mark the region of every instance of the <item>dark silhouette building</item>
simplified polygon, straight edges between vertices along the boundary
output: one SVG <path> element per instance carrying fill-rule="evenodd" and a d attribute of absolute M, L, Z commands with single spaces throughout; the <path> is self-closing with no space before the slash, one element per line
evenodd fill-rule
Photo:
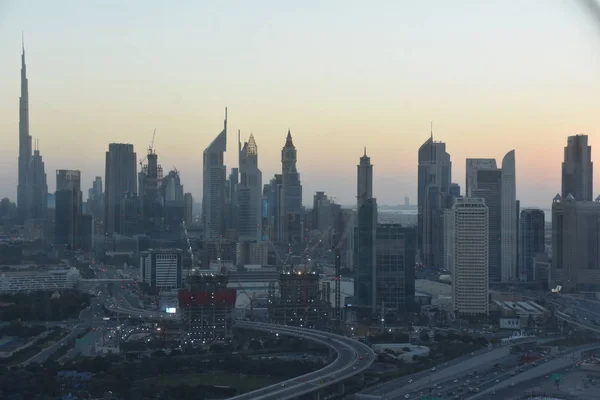
<path fill-rule="evenodd" d="M 530 282 L 535 280 L 534 267 L 534 259 L 538 253 L 545 253 L 545 213 L 539 209 L 523 209 L 520 214 L 519 239 L 519 276 L 520 280 Z"/>
<path fill-rule="evenodd" d="M 109 146 L 109 150 L 106 154 L 105 172 L 104 223 L 105 235 L 111 236 L 115 233 L 121 233 L 121 229 L 122 225 L 121 220 L 122 213 L 121 208 L 122 201 L 126 193 L 137 193 L 136 160 L 136 155 L 132 144 L 112 143 Z"/>
<path fill-rule="evenodd" d="M 564 150 L 564 160 L 562 164 L 562 198 L 565 200 L 570 193 L 576 201 L 593 201 L 593 164 L 591 160 L 591 146 L 588 145 L 588 135 L 576 135 L 574 136 L 569 136 L 567 145 Z"/>
<path fill-rule="evenodd" d="M 80 225 L 80 216 L 82 213 L 82 196 L 80 182 L 80 171 L 74 170 L 56 170 L 56 187 L 55 226 L 55 244 L 62 245 L 71 250 L 79 249 L 81 236 Z"/>

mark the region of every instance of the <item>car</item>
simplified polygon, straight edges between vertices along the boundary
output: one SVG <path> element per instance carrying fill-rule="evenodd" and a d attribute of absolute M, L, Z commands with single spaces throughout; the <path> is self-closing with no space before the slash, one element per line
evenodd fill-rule
<path fill-rule="evenodd" d="M 404 398 L 407 399 L 411 398 L 410 397 L 410 395 L 409 394 L 405 394 Z"/>
<path fill-rule="evenodd" d="M 447 362 L 443 365 L 448 366 L 449 364 L 449 362 Z"/>
<path fill-rule="evenodd" d="M 456 379 L 452 382 L 454 383 L 458 383 L 458 379 Z"/>
<path fill-rule="evenodd" d="M 281 387 L 285 387 L 286 385 L 286 383 L 284 382 L 280 384 Z"/>
<path fill-rule="evenodd" d="M 435 366 L 434 368 L 433 366 L 431 369 L 431 372 L 435 372 L 436 370 Z"/>
<path fill-rule="evenodd" d="M 470 356 L 474 356 L 475 355 L 473 351 L 472 353 L 471 351 Z"/>

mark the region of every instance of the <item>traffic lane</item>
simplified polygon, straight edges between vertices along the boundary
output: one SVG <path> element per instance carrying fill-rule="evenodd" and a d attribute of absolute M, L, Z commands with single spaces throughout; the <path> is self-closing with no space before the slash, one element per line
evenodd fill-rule
<path fill-rule="evenodd" d="M 315 379 L 323 379 L 327 377 L 327 375 L 332 374 L 350 363 L 354 360 L 355 352 L 353 349 L 345 348 L 343 349 L 339 348 L 336 349 L 337 355 L 336 359 L 331 363 L 319 370 L 307 374 L 300 377 L 291 379 L 282 384 L 269 386 L 249 393 L 245 395 L 235 397 L 235 399 L 252 399 L 263 394 L 271 393 L 274 391 L 278 393 L 282 390 L 288 390 L 289 388 L 304 384 L 308 381 Z M 310 340 L 315 340 L 316 338 L 306 335 L 298 336 L 296 331 L 296 336 Z"/>
<path fill-rule="evenodd" d="M 455 379 L 459 376 L 472 371 L 475 371 L 483 365 L 495 362 L 509 356 L 509 347 L 504 347 L 491 350 L 478 356 L 476 355 L 465 361 L 452 367 L 447 367 L 440 369 L 436 368 L 436 372 L 430 372 L 428 377 L 421 377 L 409 384 L 405 382 L 398 382 L 396 387 L 389 391 L 378 391 L 378 393 L 386 394 L 390 396 L 401 396 L 407 393 L 419 391 L 430 386 L 432 382 Z"/>
<path fill-rule="evenodd" d="M 280 399 L 287 396 L 296 394 L 300 391 L 313 388 L 315 384 L 314 380 L 323 380 L 327 379 L 327 375 L 339 370 L 339 367 L 347 364 L 353 361 L 355 352 L 351 349 L 339 349 L 338 357 L 331 363 L 322 369 L 313 372 L 300 377 L 291 379 L 287 381 L 234 397 L 236 400 L 269 399 Z"/>
<path fill-rule="evenodd" d="M 426 370 L 413 374 L 395 379 L 391 381 L 382 383 L 373 387 L 367 389 L 361 392 L 363 394 L 369 394 L 386 393 L 406 383 L 408 379 L 412 379 L 413 383 L 422 378 L 429 378 L 431 373 L 430 370 Z M 469 354 L 462 356 L 448 362 L 448 365 L 443 364 L 443 365 L 436 366 L 436 370 L 439 370 L 458 367 L 462 369 L 459 365 L 465 362 L 470 363 L 473 358 L 489 353 L 491 351 L 486 348 L 471 353 L 475 354 L 472 356 Z M 503 347 L 498 348 L 493 348 L 493 350 L 502 349 Z"/>
<path fill-rule="evenodd" d="M 494 391 L 497 391 L 510 386 L 512 384 L 516 385 L 526 381 L 550 374 L 555 371 L 569 367 L 579 360 L 581 352 L 590 349 L 597 348 L 598 344 L 593 346 L 587 346 L 576 351 L 563 355 L 557 355 L 557 357 L 543 364 L 523 372 L 485 390 L 469 398 L 477 399 Z"/>
<path fill-rule="evenodd" d="M 428 394 L 430 387 L 433 394 L 438 396 L 449 395 L 450 391 L 454 395 L 467 390 L 471 387 L 474 388 L 479 388 L 495 381 L 506 379 L 512 371 L 516 371 L 523 366 L 514 367 L 518 357 L 509 356 L 507 359 L 500 360 L 503 364 L 505 372 L 497 368 L 492 368 L 475 372 L 474 371 L 472 376 L 467 375 L 456 377 L 454 379 L 441 382 L 432 382 L 429 387 L 415 392 L 406 393 L 410 395 L 417 394 Z"/>

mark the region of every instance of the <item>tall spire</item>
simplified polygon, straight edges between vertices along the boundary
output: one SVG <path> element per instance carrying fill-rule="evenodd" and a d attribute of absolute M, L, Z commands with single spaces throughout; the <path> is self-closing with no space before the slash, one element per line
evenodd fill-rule
<path fill-rule="evenodd" d="M 364 156 L 366 157 L 367 156 L 366 151 L 366 146 L 364 146 Z"/>
<path fill-rule="evenodd" d="M 225 112 L 224 127 L 225 131 L 227 128 L 227 107 L 225 107 Z"/>
<path fill-rule="evenodd" d="M 430 136 L 432 142 L 433 140 L 433 121 L 430 121 Z"/>
<path fill-rule="evenodd" d="M 293 140 L 292 138 L 290 129 L 288 129 L 287 137 L 286 138 L 286 142 L 285 146 L 288 147 L 294 147 Z"/>
<path fill-rule="evenodd" d="M 32 154 L 32 139 L 29 132 L 28 90 L 28 82 L 27 78 L 25 56 L 24 37 L 22 37 L 22 54 L 21 59 L 22 63 L 21 70 L 21 93 L 19 101 L 19 141 L 18 172 L 17 201 L 20 218 L 24 220 L 28 217 L 30 204 L 29 197 L 28 179 L 30 162 Z"/>

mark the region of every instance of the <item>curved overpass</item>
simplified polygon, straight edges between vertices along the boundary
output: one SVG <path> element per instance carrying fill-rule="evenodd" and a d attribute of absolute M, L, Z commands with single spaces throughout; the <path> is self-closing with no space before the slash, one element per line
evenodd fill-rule
<path fill-rule="evenodd" d="M 278 400 L 293 399 L 317 393 L 325 388 L 342 382 L 356 375 L 361 374 L 374 363 L 374 354 L 368 346 L 356 340 L 336 334 L 310 329 L 265 323 L 244 321 L 235 321 L 234 328 L 250 329 L 298 337 L 328 346 L 337 353 L 336 360 L 321 369 L 286 381 L 279 384 L 273 385 L 254 391 L 233 397 L 232 399 L 241 400 Z"/>

